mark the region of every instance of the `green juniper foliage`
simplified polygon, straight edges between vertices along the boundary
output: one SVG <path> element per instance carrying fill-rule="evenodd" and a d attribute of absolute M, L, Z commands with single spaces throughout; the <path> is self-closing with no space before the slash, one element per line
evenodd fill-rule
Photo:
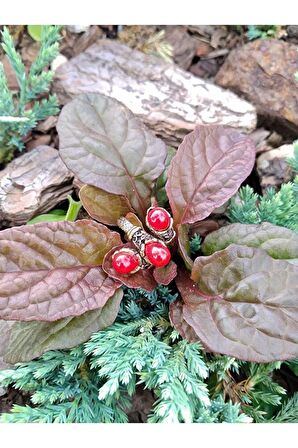
<path fill-rule="evenodd" d="M 297 417 L 298 413 L 298 392 L 296 392 L 291 398 L 285 401 L 277 415 L 273 417 L 271 422 L 274 423 L 297 423 L 298 419 Z"/>
<path fill-rule="evenodd" d="M 124 289 L 124 297 L 116 323 L 104 330 L 94 334 L 88 342 L 70 350 L 48 352 L 36 360 L 18 365 L 16 369 L 0 372 L 0 384 L 31 392 L 32 406 L 14 406 L 11 412 L 2 415 L 1 422 L 118 422 L 127 422 L 132 399 L 138 385 L 153 391 L 155 400 L 147 422 L 179 422 L 216 423 L 227 422 L 234 423 L 247 422 L 296 421 L 297 412 L 297 397 L 286 398 L 286 390 L 273 381 L 273 374 L 281 367 L 281 363 L 259 364 L 240 361 L 227 356 L 206 354 L 199 343 L 189 343 L 181 338 L 168 321 L 168 304 L 177 298 L 168 287 L 159 286 L 152 294 L 142 290 Z"/>
<path fill-rule="evenodd" d="M 15 370 L 0 371 L 0 386 L 11 386 L 31 394 L 32 406 L 14 405 L 11 412 L 1 415 L 1 422 L 53 422 L 120 423 L 127 422 L 132 399 L 138 385 L 153 392 L 155 400 L 147 422 L 239 423 L 250 422 L 265 423 L 298 422 L 298 392 L 290 397 L 288 391 L 277 382 L 278 373 L 285 366 L 298 375 L 298 360 L 260 364 L 238 360 L 232 357 L 206 353 L 199 343 L 190 343 L 182 339 L 168 320 L 169 306 L 179 296 L 166 287 L 160 285 L 152 292 L 124 287 L 124 295 L 116 321 L 112 326 L 93 335 L 89 341 L 71 350 L 51 351 L 31 362 L 19 364 Z M 238 197 L 231 200 L 229 211 L 230 220 L 234 222 L 255 223 L 267 221 L 298 231 L 297 212 L 297 175 L 293 183 L 284 184 L 278 193 L 271 190 L 262 198 L 249 187 L 241 188 Z M 194 255 L 200 250 L 201 239 L 197 234 L 191 240 L 191 250 Z M 298 150 L 296 144 L 293 158 L 289 162 L 298 173 Z"/>
<path fill-rule="evenodd" d="M 194 234 L 194 235 L 190 240 L 190 250 L 192 255 L 196 255 L 200 250 L 202 240 L 200 235 L 196 234 Z"/>
<path fill-rule="evenodd" d="M 43 26 L 39 51 L 27 74 L 20 55 L 16 49 L 11 35 L 5 26 L 2 32 L 2 47 L 15 74 L 19 88 L 19 92 L 13 92 L 9 89 L 2 62 L 0 65 L 0 163 L 10 160 L 15 149 L 23 150 L 24 144 L 22 138 L 33 128 L 37 125 L 37 122 L 58 113 L 58 102 L 55 95 L 44 95 L 47 94 L 54 75 L 53 71 L 47 69 L 58 53 L 61 26 Z M 44 97 L 40 100 L 41 95 Z"/>
<path fill-rule="evenodd" d="M 293 143 L 294 149 L 294 155 L 293 157 L 288 159 L 288 162 L 296 174 L 293 184 L 293 190 L 296 196 L 297 202 L 298 200 L 298 140 Z"/>
<path fill-rule="evenodd" d="M 287 183 L 282 185 L 280 191 L 276 192 L 271 188 L 267 190 L 265 195 L 261 196 L 254 192 L 252 188 L 248 186 L 242 187 L 236 197 L 231 199 L 228 211 L 228 216 L 231 222 L 237 222 L 251 224 L 258 224 L 262 222 L 268 222 L 288 228 L 295 231 L 298 231 L 298 208 L 297 195 L 295 183 Z"/>
<path fill-rule="evenodd" d="M 254 40 L 259 38 L 263 39 L 271 37 L 276 37 L 277 34 L 279 29 L 279 26 L 275 25 L 249 25 L 248 28 L 246 35 L 249 40 Z"/>
<path fill-rule="evenodd" d="M 262 222 L 268 222 L 288 228 L 298 232 L 298 141 L 294 143 L 294 157 L 288 160 L 289 165 L 291 166 L 296 175 L 293 182 L 282 184 L 280 189 L 277 193 L 273 188 L 268 188 L 265 195 L 261 196 L 253 191 L 252 187 L 246 186 L 241 188 L 236 196 L 231 199 L 227 214 L 231 222 L 245 223 L 250 224 L 258 224 Z"/>
<path fill-rule="evenodd" d="M 128 421 L 126 415 L 121 409 L 129 404 L 126 397 L 123 393 L 119 400 L 111 400 L 103 402 L 98 399 L 98 390 L 100 386 L 100 381 L 95 370 L 90 372 L 83 349 L 82 345 L 70 351 L 54 351 L 46 353 L 40 358 L 27 364 L 20 365 L 16 370 L 1 372 L 1 383 L 6 384 L 13 383 L 16 388 L 33 392 L 31 400 L 35 407 L 14 405 L 12 414 L 2 414 L 1 422 L 17 422 L 32 423 L 36 422 L 47 423 L 66 423 L 103 422 L 108 423 L 116 421 L 120 423 Z"/>

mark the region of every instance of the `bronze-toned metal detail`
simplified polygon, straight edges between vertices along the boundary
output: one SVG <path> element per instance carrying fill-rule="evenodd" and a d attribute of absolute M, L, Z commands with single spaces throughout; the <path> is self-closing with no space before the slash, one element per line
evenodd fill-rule
<path fill-rule="evenodd" d="M 154 237 L 142 229 L 141 227 L 135 226 L 125 218 L 121 217 L 117 222 L 118 226 L 125 232 L 129 240 L 135 245 L 139 252 L 144 264 L 144 268 L 151 267 L 152 265 L 146 257 L 145 252 L 145 247 L 146 243 L 151 242 L 158 241 L 163 243 L 162 241 Z"/>
<path fill-rule="evenodd" d="M 165 210 L 165 211 L 168 215 L 170 219 L 170 223 L 169 228 L 163 231 L 158 231 L 152 228 L 149 223 L 147 218 L 149 212 L 155 207 L 150 207 L 147 211 L 146 218 L 145 220 L 147 228 L 157 237 L 165 243 L 168 244 L 173 241 L 174 237 L 175 239 L 176 234 L 175 230 L 173 228 L 173 219 L 169 213 Z"/>

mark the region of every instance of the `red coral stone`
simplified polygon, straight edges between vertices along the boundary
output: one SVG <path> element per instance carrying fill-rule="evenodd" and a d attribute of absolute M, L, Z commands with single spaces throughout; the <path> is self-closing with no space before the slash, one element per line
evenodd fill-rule
<path fill-rule="evenodd" d="M 162 231 L 166 230 L 170 227 L 171 219 L 169 215 L 166 210 L 160 207 L 155 207 L 150 210 L 149 211 L 147 217 L 147 221 L 150 227 L 155 230 L 158 231 Z"/>
<path fill-rule="evenodd" d="M 128 274 L 135 270 L 139 265 L 140 263 L 139 258 L 131 251 L 126 250 L 122 249 L 124 250 L 120 250 L 113 255 L 112 261 L 112 265 L 116 272 L 120 273 L 121 274 Z"/>
<path fill-rule="evenodd" d="M 150 242 L 145 244 L 145 255 L 151 264 L 157 267 L 161 267 L 166 266 L 169 262 L 171 258 L 171 254 L 168 248 L 163 243 L 159 242 Z"/>

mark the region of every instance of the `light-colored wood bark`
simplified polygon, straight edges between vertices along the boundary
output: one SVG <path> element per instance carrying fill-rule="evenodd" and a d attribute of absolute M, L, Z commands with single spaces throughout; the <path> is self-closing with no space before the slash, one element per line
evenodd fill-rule
<path fill-rule="evenodd" d="M 60 158 L 58 151 L 49 146 L 39 146 L 33 150 L 22 155 L 7 165 L 5 169 L 0 172 L 0 217 L 1 225 L 17 225 L 24 224 L 34 216 L 48 211 L 55 207 L 59 202 L 66 199 L 68 194 L 73 190 L 72 181 L 73 176 L 66 167 Z"/>
<path fill-rule="evenodd" d="M 126 105 L 129 109 L 143 120 L 145 124 L 170 145 L 177 146 L 186 133 L 190 132 L 198 124 L 220 124 L 234 127 L 248 134 L 256 128 L 256 112 L 254 106 L 231 92 L 192 75 L 173 64 L 169 64 L 157 57 L 145 54 L 113 40 L 100 40 L 82 53 L 57 69 L 54 90 L 58 95 L 60 101 L 63 105 L 76 95 L 86 92 L 97 92 L 116 99 Z"/>

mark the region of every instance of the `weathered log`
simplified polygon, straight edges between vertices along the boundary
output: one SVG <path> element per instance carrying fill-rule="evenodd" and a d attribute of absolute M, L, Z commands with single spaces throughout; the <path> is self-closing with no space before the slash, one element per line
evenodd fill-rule
<path fill-rule="evenodd" d="M 192 75 L 173 64 L 169 64 L 154 56 L 145 54 L 113 40 L 100 40 L 95 44 L 91 46 L 84 52 L 58 68 L 54 85 L 54 89 L 63 105 L 76 95 L 86 92 L 97 92 L 116 99 L 125 104 L 129 109 L 143 120 L 145 124 L 170 145 L 177 146 L 186 133 L 190 132 L 198 124 L 220 124 L 231 126 L 247 133 L 254 131 L 256 124 L 256 114 L 254 106 L 230 92 Z"/>
<path fill-rule="evenodd" d="M 1 225 L 17 225 L 24 224 L 34 216 L 49 211 L 61 201 L 66 199 L 68 194 L 73 190 L 72 182 L 73 176 L 60 159 L 58 151 L 49 146 L 39 146 L 33 150 L 24 154 L 13 161 L 0 173 L 0 215 Z"/>

